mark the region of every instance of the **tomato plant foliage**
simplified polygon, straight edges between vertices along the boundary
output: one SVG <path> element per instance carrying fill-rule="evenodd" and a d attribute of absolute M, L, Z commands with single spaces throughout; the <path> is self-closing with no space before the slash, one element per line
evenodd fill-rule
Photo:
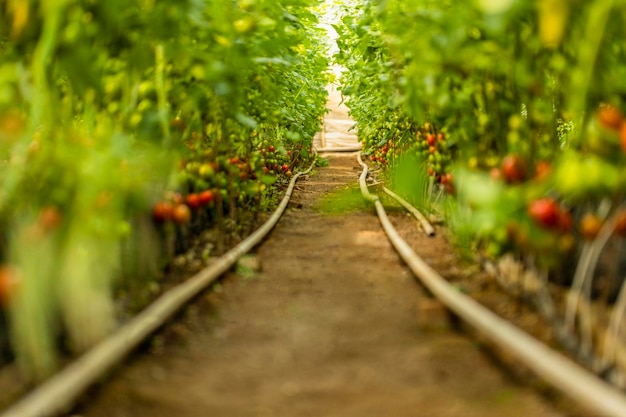
<path fill-rule="evenodd" d="M 65 333 L 70 348 L 80 352 L 111 332 L 117 321 L 112 293 L 114 278 L 139 270 L 127 251 L 140 250 L 158 256 L 157 248 L 150 245 L 155 227 L 170 230 L 203 219 L 216 222 L 225 217 L 235 217 L 237 206 L 255 210 L 266 193 L 284 177 L 279 167 L 285 162 L 292 168 L 310 159 L 311 140 L 325 111 L 328 57 L 313 0 L 172 1 L 8 0 L 0 2 L 0 237 L 0 261 L 13 267 L 21 283 L 10 303 L 15 350 L 24 366 L 40 377 L 54 369 L 56 361 L 55 339 Z M 42 227 L 38 217 L 51 208 L 60 214 L 54 227 Z M 198 205 L 191 211 L 183 205 L 184 199 Z M 278 151 L 267 156 L 269 145 Z"/>
<path fill-rule="evenodd" d="M 602 0 L 583 2 L 562 0 L 502 2 L 391 0 L 383 2 L 368 1 L 344 8 L 343 18 L 336 26 L 339 35 L 337 61 L 347 69 L 341 78 L 342 90 L 358 126 L 360 139 L 372 160 L 394 168 L 394 156 L 408 153 L 419 156 L 410 176 L 403 164 L 401 181 L 424 182 L 419 178 L 428 175 L 455 195 L 449 220 L 458 234 L 470 236 L 491 257 L 509 251 L 535 260 L 543 268 L 552 270 L 569 262 L 569 256 L 575 256 L 580 227 L 567 226 L 579 222 L 584 210 L 597 211 L 604 200 L 604 218 L 610 218 L 620 211 L 626 189 L 625 155 L 622 145 L 625 82 L 624 47 L 621 37 L 625 7 L 622 3 Z M 550 221 L 537 214 L 546 197 L 553 201 Z M 430 142 L 441 133 L 444 141 Z"/>

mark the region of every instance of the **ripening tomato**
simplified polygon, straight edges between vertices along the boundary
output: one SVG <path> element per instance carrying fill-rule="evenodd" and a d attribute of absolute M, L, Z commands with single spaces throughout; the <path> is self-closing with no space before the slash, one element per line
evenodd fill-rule
<path fill-rule="evenodd" d="M 168 201 L 163 201 L 156 203 L 153 209 L 153 219 L 159 223 L 163 223 L 172 219 L 173 217 L 173 205 Z"/>
<path fill-rule="evenodd" d="M 579 223 L 578 228 L 580 235 L 584 238 L 588 240 L 592 240 L 596 238 L 603 224 L 602 220 L 596 215 L 592 213 L 586 213 L 581 219 Z"/>
<path fill-rule="evenodd" d="M 202 165 L 201 165 L 198 171 L 199 174 L 202 179 L 207 180 L 212 180 L 215 176 L 215 168 L 210 163 L 206 163 Z"/>
<path fill-rule="evenodd" d="M 504 178 L 506 182 L 511 183 L 519 183 L 523 182 L 526 178 L 526 165 L 524 160 L 519 155 L 513 154 L 509 154 L 502 159 L 501 168 L 502 173 Z"/>
<path fill-rule="evenodd" d="M 184 225 L 189 223 L 191 219 L 191 211 L 189 207 L 185 204 L 180 204 L 174 207 L 173 214 L 173 219 L 176 223 L 180 225 Z"/>
<path fill-rule="evenodd" d="M 615 107 L 610 105 L 602 105 L 598 110 L 597 115 L 598 119 L 602 126 L 611 129 L 616 130 L 620 129 L 622 122 L 623 117 L 621 111 Z"/>
<path fill-rule="evenodd" d="M 7 265 L 0 265 L 0 307 L 6 307 L 10 301 L 16 289 L 19 282 L 15 270 L 11 267 Z"/>
<path fill-rule="evenodd" d="M 213 200 L 214 199 L 214 195 L 212 190 L 205 190 L 198 194 L 198 198 L 201 205 L 206 205 L 210 204 Z"/>
<path fill-rule="evenodd" d="M 199 208 L 201 204 L 200 203 L 199 199 L 198 194 L 194 193 L 191 193 L 186 196 L 186 202 L 190 209 L 195 209 Z"/>
<path fill-rule="evenodd" d="M 573 220 L 572 216 L 569 211 L 563 210 L 561 208 L 559 215 L 559 220 L 560 230 L 565 233 L 566 233 L 570 232 L 573 226 Z"/>
<path fill-rule="evenodd" d="M 499 168 L 495 167 L 493 167 L 490 171 L 490 177 L 494 180 L 501 180 L 502 178 L 502 172 Z"/>
<path fill-rule="evenodd" d="M 46 231 L 51 231 L 57 228 L 60 224 L 62 220 L 62 216 L 58 208 L 54 206 L 47 206 L 41 210 L 39 214 L 38 221 L 39 225 Z"/>
<path fill-rule="evenodd" d="M 535 172 L 534 179 L 540 181 L 546 178 L 550 174 L 552 169 L 550 164 L 546 161 L 541 161 L 536 164 L 535 168 Z"/>
<path fill-rule="evenodd" d="M 542 227 L 549 229 L 561 229 L 561 210 L 556 200 L 547 197 L 541 199 L 535 200 L 528 206 L 528 213 L 531 218 Z"/>

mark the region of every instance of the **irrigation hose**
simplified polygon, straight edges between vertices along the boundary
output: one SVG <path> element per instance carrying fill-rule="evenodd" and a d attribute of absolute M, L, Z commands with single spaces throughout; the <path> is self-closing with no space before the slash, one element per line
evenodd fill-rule
<path fill-rule="evenodd" d="M 317 151 L 319 153 L 330 153 L 351 152 L 359 152 L 362 150 L 361 146 L 347 146 L 343 147 L 328 147 L 318 148 Z"/>
<path fill-rule="evenodd" d="M 231 268 L 239 258 L 259 244 L 278 222 L 285 210 L 293 192 L 297 179 L 311 171 L 315 163 L 315 158 L 308 169 L 293 175 L 283 198 L 278 207 L 269 219 L 247 238 L 213 263 L 187 280 L 166 292 L 121 328 L 29 393 L 23 397 L 2 413 L 0 417 L 48 417 L 57 415 L 68 411 L 83 392 L 125 357 L 145 339 L 161 326 L 176 312 Z"/>
<path fill-rule="evenodd" d="M 435 236 L 435 230 L 432 225 L 420 211 L 394 192 L 383 186 L 383 191 L 391 197 L 395 199 L 400 204 L 419 221 L 426 235 L 431 236 Z"/>
<path fill-rule="evenodd" d="M 447 281 L 418 256 L 394 229 L 378 197 L 368 191 L 366 181 L 368 166 L 362 161 L 360 153 L 357 157 L 359 163 L 363 168 L 359 181 L 363 197 L 374 204 L 382 226 L 392 244 L 421 283 L 451 311 L 495 344 L 511 352 L 526 366 L 539 376 L 559 390 L 584 406 L 603 416 L 612 417 L 626 417 L 626 395 L 563 355 L 553 350 L 490 311 L 477 302 L 450 286 Z"/>

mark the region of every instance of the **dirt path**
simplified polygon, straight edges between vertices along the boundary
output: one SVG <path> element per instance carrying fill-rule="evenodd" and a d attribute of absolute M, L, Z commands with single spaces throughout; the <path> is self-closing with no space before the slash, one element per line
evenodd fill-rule
<path fill-rule="evenodd" d="M 314 146 L 318 149 L 333 149 L 350 148 L 359 147 L 356 131 L 353 127 L 355 124 L 348 114 L 349 109 L 345 105 L 342 95 L 335 85 L 331 84 L 326 87 L 328 94 L 328 99 L 327 106 L 328 112 L 325 116 L 323 125 L 321 130 L 314 139 Z"/>
<path fill-rule="evenodd" d="M 362 202 L 355 185 L 359 171 L 353 155 L 330 157 L 330 167 L 321 168 L 298 186 L 290 209 L 255 255 L 262 268 L 256 274 L 228 274 L 215 292 L 208 292 L 149 344 L 141 355 L 137 355 L 91 395 L 72 415 L 95 417 L 198 417 L 202 416 L 239 417 L 314 417 L 493 416 L 567 416 L 527 387 L 519 385 L 483 353 L 475 342 L 448 327 L 437 310 L 428 312 L 428 300 L 386 240 L 371 209 Z M 418 233 L 414 221 L 401 214 L 393 221 L 430 247 L 433 241 Z"/>

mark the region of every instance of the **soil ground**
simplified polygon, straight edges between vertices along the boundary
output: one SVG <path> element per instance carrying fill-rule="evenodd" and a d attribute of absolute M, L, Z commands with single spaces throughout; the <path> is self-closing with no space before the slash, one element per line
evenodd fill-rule
<path fill-rule="evenodd" d="M 360 169 L 353 154 L 329 156 L 329 164 L 299 182 L 290 207 L 273 232 L 238 269 L 226 275 L 216 287 L 208 291 L 90 394 L 71 415 L 90 417 L 198 417 L 202 416 L 239 417 L 383 417 L 426 416 L 437 417 L 589 416 L 571 401 L 538 389 L 535 381 L 507 370 L 475 338 L 451 325 L 444 310 L 423 291 L 388 242 L 371 207 L 361 199 L 356 183 Z M 412 218 L 394 209 L 393 222 L 418 253 L 452 281 L 476 273 L 454 253 L 442 229 L 434 239 L 425 236 Z"/>

